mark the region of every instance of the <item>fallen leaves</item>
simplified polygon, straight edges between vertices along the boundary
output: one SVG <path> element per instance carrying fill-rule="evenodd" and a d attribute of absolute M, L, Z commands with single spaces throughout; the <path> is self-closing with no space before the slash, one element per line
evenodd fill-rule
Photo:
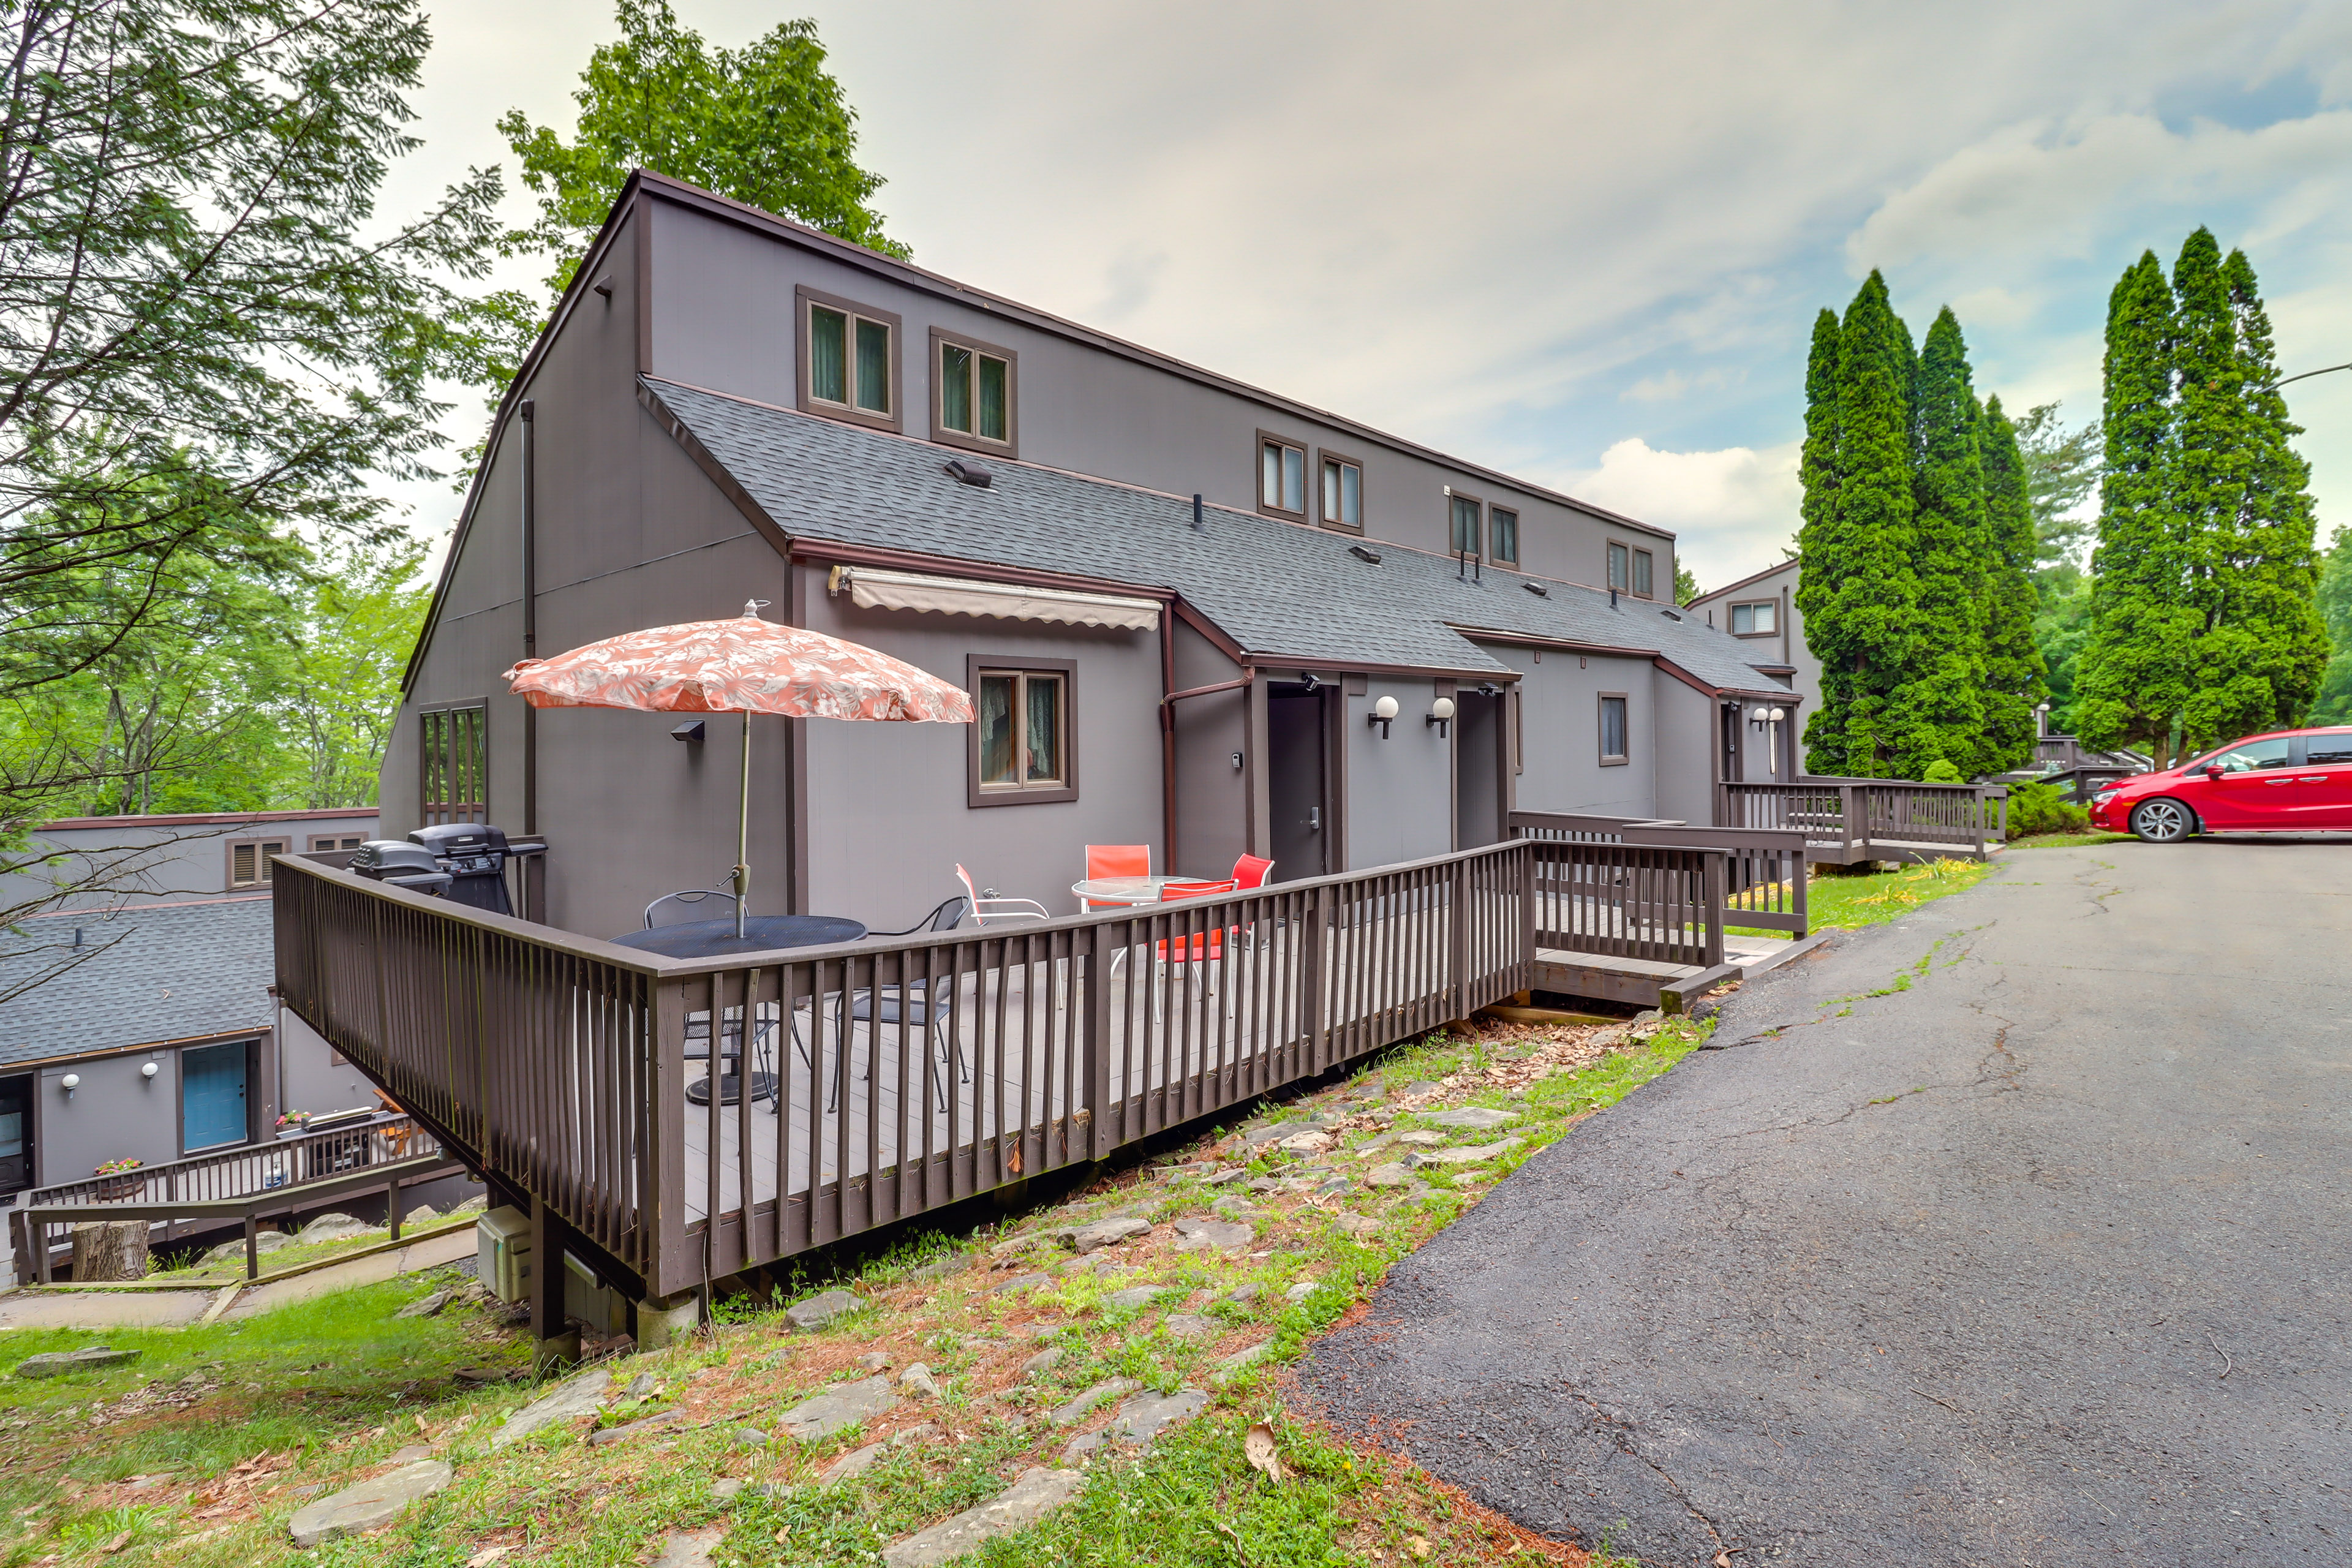
<path fill-rule="evenodd" d="M 488 1568 L 517 1549 L 510 1543 L 488 1547 L 478 1552 L 467 1560 L 466 1568 Z"/>
<path fill-rule="evenodd" d="M 1244 1437 L 1244 1453 L 1246 1463 L 1271 1481 L 1278 1484 L 1286 1479 L 1286 1472 L 1280 1459 L 1277 1443 L 1269 1426 L 1262 1422 L 1252 1425 Z"/>

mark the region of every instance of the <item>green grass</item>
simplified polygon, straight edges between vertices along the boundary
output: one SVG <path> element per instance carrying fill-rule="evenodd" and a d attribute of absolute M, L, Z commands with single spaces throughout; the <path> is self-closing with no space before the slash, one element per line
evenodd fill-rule
<path fill-rule="evenodd" d="M 1855 876 L 1815 873 L 1808 884 L 1808 920 L 1812 931 L 1833 928 L 1853 930 L 1902 918 L 1925 903 L 1973 887 L 1991 872 L 1991 863 L 1955 859 L 1938 859 L 1888 871 Z M 1782 937 L 1788 933 L 1727 925 L 1727 933 Z"/>
<path fill-rule="evenodd" d="M 2116 843 L 2130 840 L 2133 835 L 2089 831 L 2085 832 L 2062 832 L 2023 836 L 2008 841 L 2010 848 L 2070 847 Z"/>
<path fill-rule="evenodd" d="M 369 1234 L 340 1241 L 293 1244 L 259 1255 L 261 1279 L 304 1265 L 329 1260 L 389 1242 L 389 1229 L 378 1229 Z M 245 1257 L 240 1241 L 234 1256 L 206 1265 L 194 1260 L 204 1256 L 199 1250 L 187 1253 L 191 1261 L 178 1268 L 151 1268 L 149 1278 L 159 1282 L 196 1284 L 240 1282 L 245 1277 Z M 404 1240 L 427 1226 L 404 1226 Z"/>

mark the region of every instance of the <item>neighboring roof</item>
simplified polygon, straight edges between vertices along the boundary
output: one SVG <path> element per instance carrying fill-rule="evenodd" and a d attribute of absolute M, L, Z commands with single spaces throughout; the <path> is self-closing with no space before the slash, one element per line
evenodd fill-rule
<path fill-rule="evenodd" d="M 378 806 L 356 806 L 348 808 L 316 809 L 217 814 L 133 815 L 59 819 L 42 824 L 37 831 L 55 831 L 151 827 L 159 828 L 192 826 L 261 824 L 310 820 L 348 820 L 375 818 L 381 814 Z"/>
<path fill-rule="evenodd" d="M 96 954 L 0 1005 L 0 1067 L 268 1027 L 274 1008 L 266 988 L 274 981 L 273 899 L 262 894 L 49 915 L 26 920 L 9 944 L 19 955 L 0 963 L 0 991 L 70 956 L 77 927 Z"/>
<path fill-rule="evenodd" d="M 1776 689 L 1741 655 L 1743 644 L 1653 602 L 1625 597 L 1612 609 L 1606 591 L 1490 567 L 1479 582 L 1460 581 L 1454 558 L 1218 507 L 1204 508 L 1204 530 L 1193 531 L 1192 500 L 1024 463 L 992 463 L 996 482 L 985 490 L 956 482 L 942 470 L 947 453 L 928 443 L 648 377 L 643 384 L 648 401 L 705 467 L 794 540 L 908 552 L 937 558 L 1173 591 L 1261 663 L 1402 668 L 1475 677 L 1514 673 L 1470 639 L 1478 635 L 1574 643 L 1663 658 L 1706 684 L 1738 692 Z M 1359 544 L 1381 557 L 1375 566 L 1350 552 Z M 1524 589 L 1533 580 L 1549 589 L 1542 598 Z"/>
<path fill-rule="evenodd" d="M 1740 591 L 1766 579 L 1801 565 L 1798 557 L 1790 557 L 1761 571 L 1720 588 L 1708 591 L 1695 596 L 1691 601 L 1692 605 L 1702 605 Z"/>

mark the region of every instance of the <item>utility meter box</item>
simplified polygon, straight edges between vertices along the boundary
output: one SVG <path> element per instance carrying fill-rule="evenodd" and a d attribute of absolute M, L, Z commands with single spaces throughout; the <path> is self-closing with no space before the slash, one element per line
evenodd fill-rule
<path fill-rule="evenodd" d="M 501 1301 L 514 1303 L 525 1300 L 530 1277 L 530 1228 L 528 1215 L 517 1207 L 506 1206 L 488 1210 L 478 1221 L 478 1279 Z"/>

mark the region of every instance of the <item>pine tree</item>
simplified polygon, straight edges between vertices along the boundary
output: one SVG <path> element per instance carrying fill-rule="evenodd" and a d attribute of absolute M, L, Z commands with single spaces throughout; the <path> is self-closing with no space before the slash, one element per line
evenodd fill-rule
<path fill-rule="evenodd" d="M 2144 252 L 2112 290 L 2105 339 L 2103 436 L 2105 459 L 2094 568 L 2093 629 L 2076 667 L 2075 731 L 2095 747 L 2137 743 L 2167 765 L 2174 723 L 2191 696 L 2193 647 L 2201 619 L 2190 596 L 2190 567 L 2185 530 L 2175 506 L 2172 381 L 2176 328 L 2171 289 L 2154 252 Z"/>
<path fill-rule="evenodd" d="M 1798 594 L 1810 648 L 1823 665 L 1822 701 L 1805 731 L 1809 767 L 1815 773 L 1884 775 L 1892 758 L 1918 749 L 1891 701 L 1916 660 L 1918 647 L 1910 396 L 1916 359 L 1908 331 L 1893 311 L 1883 278 L 1874 270 L 1861 288 L 1832 337 L 1824 320 L 1817 323 L 1808 376 L 1807 492 L 1799 547 L 1806 566 Z"/>
<path fill-rule="evenodd" d="M 1980 407 L 1972 390 L 1963 334 L 1952 310 L 1941 309 L 1927 336 L 1916 367 L 1913 401 L 1916 448 L 1914 471 L 1917 637 L 1916 658 L 1895 704 L 1902 737 L 1893 759 L 1897 776 L 1917 778 L 1940 757 L 1967 775 L 1990 770 L 1991 752 L 1986 742 L 1985 663 L 1990 547 L 1985 516 L 1985 482 L 1979 455 Z"/>
<path fill-rule="evenodd" d="M 2034 756 L 2035 710 L 2048 695 L 2046 665 L 2035 637 L 2039 597 L 2033 576 L 2042 538 L 2016 428 L 1994 395 L 1985 405 L 1981 447 L 1989 554 L 1986 583 L 1985 700 L 1985 772 L 2003 771 L 2025 765 Z"/>

